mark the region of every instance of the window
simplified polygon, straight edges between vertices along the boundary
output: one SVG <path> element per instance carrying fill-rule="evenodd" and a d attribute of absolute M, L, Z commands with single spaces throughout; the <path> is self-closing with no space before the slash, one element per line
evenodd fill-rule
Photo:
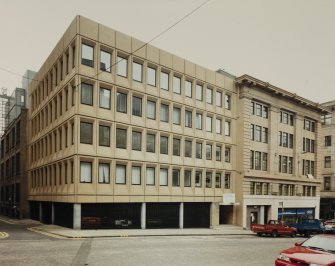
<path fill-rule="evenodd" d="M 250 195 L 254 195 L 255 193 L 255 182 L 250 182 Z"/>
<path fill-rule="evenodd" d="M 81 104 L 92 105 L 93 105 L 93 85 L 85 83 L 82 83 L 81 86 Z"/>
<path fill-rule="evenodd" d="M 147 104 L 147 118 L 152 119 L 156 119 L 156 102 L 150 101 L 148 99 Z"/>
<path fill-rule="evenodd" d="M 331 168 L 331 156 L 325 156 L 324 159 L 324 168 Z"/>
<path fill-rule="evenodd" d="M 315 121 L 310 120 L 308 119 L 304 119 L 304 129 L 308 131 L 315 132 Z"/>
<path fill-rule="evenodd" d="M 93 142 L 93 125 L 92 123 L 84 122 L 80 122 L 80 143 L 88 144 L 92 144 Z"/>
<path fill-rule="evenodd" d="M 192 126 L 192 111 L 185 111 L 185 127 L 187 127 L 191 128 Z"/>
<path fill-rule="evenodd" d="M 128 61 L 127 58 L 121 57 L 122 56 L 117 56 L 117 75 L 124 77 L 127 77 L 127 65 Z"/>
<path fill-rule="evenodd" d="M 221 134 L 222 132 L 222 120 L 218 118 L 216 120 L 216 132 L 217 134 Z"/>
<path fill-rule="evenodd" d="M 110 146 L 110 128 L 109 126 L 105 126 L 99 125 L 99 145 L 102 146 Z"/>
<path fill-rule="evenodd" d="M 184 153 L 185 157 L 191 157 L 192 155 L 192 141 L 186 140 L 185 141 L 185 146 L 184 148 L 185 154 Z"/>
<path fill-rule="evenodd" d="M 81 61 L 83 65 L 88 65 L 86 66 L 94 67 L 94 47 L 86 44 L 82 44 L 82 61 Z"/>
<path fill-rule="evenodd" d="M 206 93 L 206 101 L 208 104 L 212 104 L 213 102 L 213 90 L 211 88 L 207 88 Z"/>
<path fill-rule="evenodd" d="M 212 132 L 212 117 L 208 116 L 206 118 L 206 131 L 208 132 Z"/>
<path fill-rule="evenodd" d="M 227 95 L 226 93 L 225 98 L 225 107 L 227 110 L 231 110 L 231 95 Z"/>
<path fill-rule="evenodd" d="M 251 102 L 252 106 L 252 114 L 258 116 L 265 118 L 268 118 L 268 106 L 258 103 L 254 102 L 253 102 Z"/>
<path fill-rule="evenodd" d="M 92 163 L 90 162 L 85 162 L 81 161 L 80 164 L 80 182 L 83 183 L 91 183 L 92 181 Z"/>
<path fill-rule="evenodd" d="M 147 134 L 147 147 L 146 151 L 149 152 L 150 152 L 154 153 L 155 151 L 155 135 L 153 134 Z"/>
<path fill-rule="evenodd" d="M 268 143 L 268 128 L 264 127 L 262 127 L 262 137 L 261 135 L 262 142 L 267 143 Z M 292 149 L 293 147 L 293 136 L 294 135 L 290 134 L 290 138 L 292 136 L 292 140 L 290 139 L 290 148 L 292 144 Z"/>
<path fill-rule="evenodd" d="M 148 67 L 147 70 L 147 81 L 148 85 L 155 86 L 156 86 L 156 69 L 151 67 Z"/>
<path fill-rule="evenodd" d="M 163 122 L 169 122 L 169 106 L 165 104 L 161 104 L 160 115 L 160 120 Z"/>
<path fill-rule="evenodd" d="M 221 161 L 221 146 L 216 146 L 216 161 Z"/>
<path fill-rule="evenodd" d="M 187 80 L 185 80 L 185 96 L 191 98 L 192 96 L 192 82 Z"/>
<path fill-rule="evenodd" d="M 115 180 L 116 184 L 126 184 L 126 165 L 116 165 L 116 173 Z"/>
<path fill-rule="evenodd" d="M 100 70 L 102 71 L 111 72 L 111 53 L 107 52 L 101 50 L 100 53 Z"/>
<path fill-rule="evenodd" d="M 110 89 L 100 88 L 99 95 L 99 107 L 102 108 L 107 109 L 111 109 L 111 91 Z"/>
<path fill-rule="evenodd" d="M 269 154 L 265 153 L 262 153 L 262 169 L 263 171 L 267 171 L 267 163 L 268 159 L 267 161 L 267 155 Z"/>
<path fill-rule="evenodd" d="M 180 186 L 180 170 L 178 169 L 173 169 L 172 176 L 172 186 Z"/>
<path fill-rule="evenodd" d="M 132 134 L 132 150 L 142 151 L 141 150 L 141 139 L 142 133 L 140 132 L 133 131 Z"/>
<path fill-rule="evenodd" d="M 164 168 L 161 168 L 160 171 L 160 186 L 167 186 L 168 184 L 168 169 Z"/>
<path fill-rule="evenodd" d="M 179 94 L 181 93 L 181 78 L 179 77 L 173 76 L 173 92 Z"/>
<path fill-rule="evenodd" d="M 222 107 L 222 92 L 220 91 L 216 91 L 216 106 L 221 107 Z"/>
<path fill-rule="evenodd" d="M 330 136 L 325 136 L 325 146 L 331 146 L 331 136 L 329 135 Z"/>
<path fill-rule="evenodd" d="M 330 176 L 326 176 L 325 178 L 324 176 L 324 190 L 326 191 L 330 191 L 331 189 L 331 183 Z"/>
<path fill-rule="evenodd" d="M 173 110 L 173 123 L 177 125 L 180 125 L 181 123 L 181 109 L 176 107 L 174 107 Z"/>
<path fill-rule="evenodd" d="M 143 68 L 142 64 L 135 62 L 133 62 L 133 80 L 135 81 L 142 82 L 142 66 Z"/>
<path fill-rule="evenodd" d="M 330 113 L 326 114 L 321 116 L 321 123 L 325 125 L 331 124 L 331 119 L 332 117 Z"/>
<path fill-rule="evenodd" d="M 202 172 L 198 171 L 196 171 L 195 174 L 195 187 L 201 187 L 202 185 Z"/>
<path fill-rule="evenodd" d="M 294 115 L 290 113 L 284 111 L 280 111 L 280 123 L 281 123 L 293 126 Z"/>
<path fill-rule="evenodd" d="M 142 99 L 138 97 L 134 96 L 133 95 L 132 111 L 132 115 L 141 117 L 142 115 Z"/>
<path fill-rule="evenodd" d="M 303 175 L 307 175 L 309 174 L 314 175 L 314 161 L 308 160 L 303 160 L 303 166 L 302 164 L 303 171 Z"/>
<path fill-rule="evenodd" d="M 198 159 L 202 159 L 202 143 L 198 143 L 197 141 L 196 146 L 196 158 Z"/>
<path fill-rule="evenodd" d="M 184 187 L 191 187 L 191 176 L 192 172 L 189 170 L 185 170 L 184 173 Z"/>
<path fill-rule="evenodd" d="M 206 144 L 206 160 L 212 160 L 212 145 L 210 144 Z"/>
<path fill-rule="evenodd" d="M 203 99 L 203 93 L 202 91 L 203 89 L 202 85 L 197 84 L 196 87 L 196 100 L 202 101 Z"/>
<path fill-rule="evenodd" d="M 132 185 L 140 185 L 141 183 L 141 167 L 139 166 L 132 166 Z"/>
<path fill-rule="evenodd" d="M 314 153 L 314 149 L 315 141 L 307 138 L 303 138 L 303 151 L 305 152 L 309 152 Z"/>
<path fill-rule="evenodd" d="M 146 170 L 146 184 L 149 185 L 155 185 L 155 168 L 153 167 L 147 167 Z"/>
<path fill-rule="evenodd" d="M 231 154 L 231 148 L 229 147 L 225 147 L 225 162 L 230 163 L 231 159 L 230 160 Z"/>
<path fill-rule="evenodd" d="M 127 131 L 128 130 L 124 129 L 117 128 L 116 131 L 116 148 L 126 149 L 127 147 Z"/>
<path fill-rule="evenodd" d="M 231 122 L 229 121 L 225 121 L 225 136 L 231 136 Z"/>
<path fill-rule="evenodd" d="M 160 75 L 160 83 L 161 89 L 168 90 L 169 90 L 169 74 L 164 72 L 161 72 Z"/>
<path fill-rule="evenodd" d="M 230 189 L 231 179 L 231 174 L 229 173 L 225 173 L 225 177 L 224 186 L 225 189 Z"/>
<path fill-rule="evenodd" d="M 206 172 L 206 188 L 212 188 L 212 173 L 210 172 Z"/>
<path fill-rule="evenodd" d="M 107 163 L 99 163 L 99 175 L 98 179 L 99 178 L 98 182 L 101 183 L 105 183 L 105 184 L 110 182 L 110 165 Z"/>
<path fill-rule="evenodd" d="M 165 136 L 161 136 L 160 139 L 160 154 L 168 154 L 168 137 Z"/>
<path fill-rule="evenodd" d="M 180 156 L 180 139 L 173 138 L 173 155 L 176 156 Z"/>
<path fill-rule="evenodd" d="M 126 113 L 127 113 L 127 94 L 119 92 L 117 92 L 117 112 Z"/>
<path fill-rule="evenodd" d="M 215 178 L 215 188 L 221 188 L 221 173 L 216 173 Z"/>
<path fill-rule="evenodd" d="M 201 130 L 202 128 L 202 114 L 198 113 L 196 113 L 196 119 L 195 123 L 196 129 L 197 129 Z"/>

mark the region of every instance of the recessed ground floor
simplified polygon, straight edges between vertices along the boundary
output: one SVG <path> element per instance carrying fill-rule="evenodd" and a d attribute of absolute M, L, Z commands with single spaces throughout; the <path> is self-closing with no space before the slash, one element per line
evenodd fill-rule
<path fill-rule="evenodd" d="M 328 220 L 331 219 L 335 219 L 335 197 L 333 198 L 321 198 L 320 203 L 320 219 Z"/>
<path fill-rule="evenodd" d="M 302 197 L 280 196 L 275 196 L 249 195 L 244 197 L 243 202 L 243 224 L 242 224 L 244 228 L 250 228 L 251 223 L 266 223 L 270 220 L 283 220 L 289 223 L 295 223 L 301 219 L 305 218 L 312 219 L 319 219 L 320 201 L 320 197 Z"/>
<path fill-rule="evenodd" d="M 65 203 L 37 201 L 30 201 L 30 217 L 47 224 L 55 224 L 71 228 L 84 229 L 123 229 L 184 228 L 205 228 L 214 227 L 220 224 L 233 224 L 233 206 L 221 206 L 217 202 L 160 202 L 124 203 Z"/>

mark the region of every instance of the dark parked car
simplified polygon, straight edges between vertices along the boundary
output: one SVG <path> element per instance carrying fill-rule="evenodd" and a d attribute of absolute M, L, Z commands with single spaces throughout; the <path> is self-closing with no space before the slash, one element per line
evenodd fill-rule
<path fill-rule="evenodd" d="M 297 234 L 307 236 L 305 237 L 309 237 L 312 234 L 316 234 L 323 233 L 324 231 L 324 226 L 322 221 L 317 219 L 304 219 L 299 222 L 294 224 L 289 224 L 290 227 L 293 227 L 297 229 Z"/>
<path fill-rule="evenodd" d="M 291 266 L 289 265 L 298 266 L 335 266 L 335 235 L 330 235 L 323 234 L 319 235 L 316 235 L 308 239 L 301 243 L 296 243 L 294 247 L 285 250 L 281 252 L 275 263 L 276 266 Z"/>

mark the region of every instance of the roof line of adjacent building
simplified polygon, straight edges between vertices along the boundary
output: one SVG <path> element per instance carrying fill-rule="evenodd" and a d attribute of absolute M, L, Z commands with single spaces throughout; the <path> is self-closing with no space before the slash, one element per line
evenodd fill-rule
<path fill-rule="evenodd" d="M 319 103 L 311 101 L 296 94 L 280 88 L 273 85 L 268 82 L 263 81 L 249 75 L 245 74 L 241 76 L 236 78 L 236 83 L 238 84 L 242 84 L 251 85 L 262 89 L 269 92 L 289 99 L 301 105 L 309 107 L 318 111 L 322 113 L 328 113 L 329 111 L 328 109 L 323 106 Z"/>

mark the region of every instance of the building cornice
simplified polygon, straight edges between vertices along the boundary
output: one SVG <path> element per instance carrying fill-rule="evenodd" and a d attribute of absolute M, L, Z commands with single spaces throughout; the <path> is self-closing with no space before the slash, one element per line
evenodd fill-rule
<path fill-rule="evenodd" d="M 280 88 L 273 85 L 268 82 L 265 82 L 255 78 L 246 74 L 245 74 L 237 78 L 236 79 L 236 84 L 239 85 L 245 85 L 249 87 L 255 87 L 263 90 L 276 96 L 285 98 L 290 100 L 303 107 L 312 109 L 320 113 L 328 113 L 329 111 L 320 104 L 309 100 L 300 96 L 299 97 L 296 93 L 292 93 Z"/>

